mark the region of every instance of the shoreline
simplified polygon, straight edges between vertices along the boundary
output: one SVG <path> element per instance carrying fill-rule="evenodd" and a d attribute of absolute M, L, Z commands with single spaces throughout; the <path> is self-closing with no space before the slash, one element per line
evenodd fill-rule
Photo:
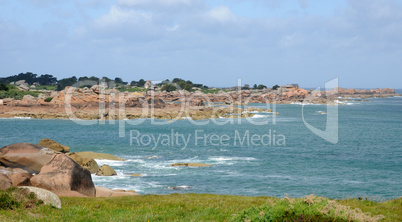
<path fill-rule="evenodd" d="M 122 110 L 117 107 L 106 104 L 103 109 L 99 102 L 83 103 L 74 104 L 67 106 L 63 103 L 52 104 L 39 101 L 14 101 L 10 102 L 6 105 L 0 105 L 0 118 L 20 118 L 43 119 L 63 119 L 86 120 L 115 120 L 146 119 L 175 120 L 185 120 L 187 119 L 198 120 L 224 118 L 249 118 L 260 112 L 264 112 L 280 115 L 276 110 L 272 110 L 273 106 L 280 105 L 349 105 L 350 102 L 369 102 L 373 98 L 381 98 L 400 97 L 400 94 L 387 94 L 357 95 L 342 94 L 319 100 L 317 99 L 305 102 L 297 100 L 274 101 L 274 103 L 251 102 L 257 104 L 265 104 L 269 107 L 268 110 L 264 110 L 250 106 L 246 108 L 249 104 L 240 102 L 229 104 L 222 103 L 204 104 L 201 106 L 193 106 L 188 103 L 174 104 L 163 101 L 163 107 L 124 107 Z"/>

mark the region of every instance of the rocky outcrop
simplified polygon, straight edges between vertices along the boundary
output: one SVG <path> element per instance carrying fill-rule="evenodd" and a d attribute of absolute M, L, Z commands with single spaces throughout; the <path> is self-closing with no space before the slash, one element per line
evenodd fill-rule
<path fill-rule="evenodd" d="M 103 160 L 109 160 L 122 161 L 126 161 L 123 159 L 110 154 L 102 153 L 98 153 L 87 151 L 89 152 L 78 152 L 74 153 L 84 158 L 89 158 Z"/>
<path fill-rule="evenodd" d="M 21 189 L 26 189 L 30 192 L 34 193 L 37 199 L 38 199 L 42 200 L 44 204 L 53 206 L 57 208 L 61 208 L 61 202 L 58 196 L 55 194 L 47 190 L 35 187 L 27 186 L 22 186 Z"/>
<path fill-rule="evenodd" d="M 44 166 L 43 166 L 39 174 L 32 177 L 30 181 L 33 186 L 46 189 L 52 191 L 60 192 L 65 191 L 75 191 L 80 193 L 86 196 L 94 197 L 96 191 L 89 171 L 83 168 L 70 158 L 63 154 L 55 154 L 51 161 Z"/>
<path fill-rule="evenodd" d="M 7 168 L 3 166 L 0 166 L 0 173 L 7 176 L 11 181 L 13 187 L 20 186 L 29 186 L 30 184 L 30 178 L 33 176 L 25 170 L 24 170 L 20 168 Z"/>
<path fill-rule="evenodd" d="M 10 178 L 4 174 L 0 174 L 0 190 L 4 190 L 8 189 L 12 187 L 12 183 Z"/>
<path fill-rule="evenodd" d="M 10 177 L 12 184 L 13 187 L 22 186 L 29 186 L 31 185 L 30 180 L 32 176 L 32 175 L 26 172 L 17 172 Z"/>
<path fill-rule="evenodd" d="M 0 149 L 0 161 L 3 166 L 14 168 L 21 168 L 31 173 L 39 173 L 42 167 L 50 161 L 55 153 L 56 152 L 51 149 L 32 144 L 28 143 L 15 143 L 17 144 L 12 144 L 4 147 Z"/>
<path fill-rule="evenodd" d="M 64 153 L 68 153 L 70 149 L 70 147 L 65 146 L 58 143 L 53 140 L 49 139 L 43 139 L 37 144 L 40 146 L 49 148 L 56 151 Z"/>
<path fill-rule="evenodd" d="M 171 164 L 170 166 L 175 167 L 177 166 L 182 167 L 208 167 L 213 166 L 209 164 L 197 163 L 173 163 L 175 164 Z"/>
<path fill-rule="evenodd" d="M 97 176 L 112 176 L 117 175 L 117 174 L 113 168 L 108 165 L 105 164 L 100 167 L 96 173 Z"/>
<path fill-rule="evenodd" d="M 96 186 L 96 197 L 111 197 L 128 196 L 135 196 L 139 195 L 139 194 L 132 190 L 127 190 L 129 191 L 123 190 L 112 190 L 107 188 L 101 187 Z"/>
<path fill-rule="evenodd" d="M 93 158 L 89 158 L 83 157 L 80 155 L 76 153 L 69 153 L 67 155 L 82 167 L 89 170 L 91 174 L 92 174 L 96 173 L 99 168 L 98 164 L 97 163 Z"/>

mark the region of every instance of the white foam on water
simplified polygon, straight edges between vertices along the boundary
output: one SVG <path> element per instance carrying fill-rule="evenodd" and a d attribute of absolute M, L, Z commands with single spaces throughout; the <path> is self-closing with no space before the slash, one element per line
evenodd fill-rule
<path fill-rule="evenodd" d="M 95 159 L 95 160 L 98 164 L 100 166 L 105 164 L 111 166 L 122 166 L 126 164 L 126 161 L 121 161 L 111 160 L 99 159 Z"/>
<path fill-rule="evenodd" d="M 325 104 L 321 104 L 307 103 L 298 102 L 289 103 L 292 105 L 327 105 Z"/>
<path fill-rule="evenodd" d="M 256 114 L 252 117 L 250 118 L 267 118 L 272 117 L 270 115 L 266 115 Z"/>
<path fill-rule="evenodd" d="M 358 104 L 360 103 L 355 103 L 345 102 L 337 100 L 335 100 L 333 101 L 337 104 L 346 105 L 353 105 Z"/>
<path fill-rule="evenodd" d="M 124 162 L 127 162 L 131 163 L 129 162 L 136 163 L 144 163 L 147 161 L 143 159 L 128 159 Z"/>
<path fill-rule="evenodd" d="M 250 161 L 254 161 L 258 159 L 251 157 L 228 157 L 224 156 L 220 157 L 219 156 L 217 157 L 211 157 L 207 159 L 210 161 L 217 162 L 212 164 L 230 165 L 233 165 L 239 162 Z"/>
<path fill-rule="evenodd" d="M 291 179 L 291 177 L 290 176 L 280 175 L 265 175 L 262 177 L 274 178 L 278 178 Z"/>
<path fill-rule="evenodd" d="M 24 120 L 33 119 L 30 117 L 18 117 L 16 116 L 11 119 L 17 119 Z"/>
<path fill-rule="evenodd" d="M 364 183 L 365 182 L 359 181 L 347 180 L 343 180 L 344 183 L 358 184 Z"/>

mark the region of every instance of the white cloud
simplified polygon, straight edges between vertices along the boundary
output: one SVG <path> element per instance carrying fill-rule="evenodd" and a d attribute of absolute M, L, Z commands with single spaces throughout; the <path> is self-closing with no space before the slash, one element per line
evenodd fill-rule
<path fill-rule="evenodd" d="M 227 6 L 220 6 L 209 10 L 206 14 L 206 16 L 214 21 L 217 21 L 221 23 L 232 22 L 236 21 L 236 17 L 230 10 Z"/>
<path fill-rule="evenodd" d="M 147 12 L 141 12 L 134 10 L 121 9 L 121 8 L 114 6 L 110 9 L 110 10 L 109 14 L 104 15 L 101 17 L 95 20 L 95 23 L 99 26 L 112 26 L 122 24 L 135 24 L 146 23 L 151 22 L 152 18 L 152 14 Z"/>
<path fill-rule="evenodd" d="M 118 0 L 118 4 L 122 5 L 131 6 L 144 6 L 159 5 L 163 6 L 168 7 L 179 5 L 191 5 L 193 1 L 189 0 Z"/>

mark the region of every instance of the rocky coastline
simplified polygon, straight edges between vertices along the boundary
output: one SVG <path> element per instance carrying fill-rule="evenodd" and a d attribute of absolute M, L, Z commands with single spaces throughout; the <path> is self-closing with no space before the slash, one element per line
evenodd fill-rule
<path fill-rule="evenodd" d="M 169 120 L 178 119 L 191 119 L 196 120 L 216 118 L 245 118 L 252 117 L 254 112 L 272 112 L 272 110 L 261 110 L 249 107 L 245 109 L 243 105 L 254 103 L 281 104 L 290 104 L 294 103 L 303 104 L 307 103 L 336 105 L 354 99 L 354 101 L 365 101 L 369 98 L 377 97 L 382 98 L 386 97 L 397 96 L 392 88 L 365 90 L 337 88 L 330 91 L 317 91 L 298 88 L 280 88 L 276 90 L 269 89 L 257 90 L 247 90 L 221 91 L 215 94 L 206 94 L 199 91 L 193 92 L 184 91 L 162 92 L 120 92 L 115 89 L 109 89 L 96 85 L 90 88 L 83 88 L 67 87 L 62 91 L 47 91 L 37 97 L 26 95 L 22 100 L 4 99 L 0 100 L 0 118 L 22 117 L 40 119 L 59 119 L 110 120 L 148 118 L 165 119 Z M 52 98 L 50 102 L 47 98 Z"/>

